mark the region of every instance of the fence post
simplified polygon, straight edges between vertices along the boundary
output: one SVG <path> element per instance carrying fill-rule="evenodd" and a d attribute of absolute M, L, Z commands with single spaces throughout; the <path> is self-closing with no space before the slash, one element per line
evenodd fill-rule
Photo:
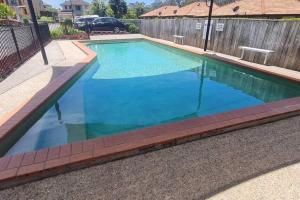
<path fill-rule="evenodd" d="M 40 32 L 38 24 L 35 13 L 33 6 L 32 0 L 29 0 L 27 1 L 31 16 L 31 21 L 32 19 L 33 23 L 37 37 L 37 39 L 38 39 L 41 50 L 41 52 L 44 62 L 45 65 L 48 65 L 48 61 L 44 47 L 43 41 L 42 41 Z"/>
<path fill-rule="evenodd" d="M 11 29 L 11 33 L 15 44 L 18 56 L 20 61 L 22 62 L 21 54 L 20 53 L 19 48 L 16 37 L 14 32 L 13 27 L 9 28 Z"/>
<path fill-rule="evenodd" d="M 36 46 L 36 41 L 35 40 L 33 31 L 31 25 L 29 25 L 32 37 L 35 48 L 38 49 L 37 44 Z"/>

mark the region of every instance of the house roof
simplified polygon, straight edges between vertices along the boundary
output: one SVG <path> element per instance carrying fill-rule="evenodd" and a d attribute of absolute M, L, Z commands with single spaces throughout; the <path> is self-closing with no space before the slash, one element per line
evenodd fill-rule
<path fill-rule="evenodd" d="M 226 16 L 247 15 L 281 15 L 300 14 L 300 1 L 298 0 L 242 0 L 235 2 L 218 8 L 218 9 L 214 10 L 213 15 L 216 16 Z"/>
<path fill-rule="evenodd" d="M 153 17 L 166 16 L 164 17 L 169 16 L 174 16 L 178 10 L 180 8 L 176 6 L 163 6 L 161 7 L 156 9 L 142 15 L 140 16 L 143 17 Z"/>
<path fill-rule="evenodd" d="M 60 4 L 62 6 L 69 5 L 73 4 L 71 5 L 87 5 L 85 6 L 89 5 L 89 3 L 83 0 L 66 0 L 64 3 Z"/>
<path fill-rule="evenodd" d="M 206 2 L 196 2 L 189 4 L 183 7 L 179 8 L 178 12 L 175 14 L 178 16 L 207 16 L 209 11 L 209 7 L 207 6 Z M 213 8 L 214 10 L 220 7 L 214 3 Z"/>
<path fill-rule="evenodd" d="M 264 13 L 267 14 L 298 14 L 299 16 L 300 12 L 300 1 L 298 0 L 283 0 L 285 1 L 279 0 L 262 0 L 264 4 Z"/>
<path fill-rule="evenodd" d="M 249 16 L 272 15 L 300 15 L 300 0 L 241 0 L 222 6 L 214 5 L 213 16 Z M 208 11 L 209 9 L 205 2 L 195 2 L 180 8 L 176 6 L 164 6 L 149 12 L 140 17 L 154 17 L 167 16 L 171 17 L 180 16 L 185 16 L 204 17 L 208 15 Z"/>

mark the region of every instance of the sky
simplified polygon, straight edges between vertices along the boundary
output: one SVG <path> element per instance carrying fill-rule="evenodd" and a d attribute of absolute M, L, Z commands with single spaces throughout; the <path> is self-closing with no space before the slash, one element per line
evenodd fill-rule
<path fill-rule="evenodd" d="M 64 2 L 64 0 L 42 0 L 45 2 L 51 5 L 56 8 L 60 8 L 60 4 Z M 151 4 L 154 0 L 125 0 L 129 3 L 133 3 L 138 1 L 139 2 L 143 2 L 147 4 Z M 93 0 L 86 0 L 84 1 L 90 2 Z"/>

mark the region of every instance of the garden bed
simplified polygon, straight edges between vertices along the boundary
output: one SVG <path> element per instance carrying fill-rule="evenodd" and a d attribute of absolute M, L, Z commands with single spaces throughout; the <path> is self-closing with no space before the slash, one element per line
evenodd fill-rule
<path fill-rule="evenodd" d="M 72 35 L 63 35 L 60 37 L 55 39 L 71 40 L 85 40 L 89 39 L 89 35 L 87 33 L 83 32 L 81 33 L 80 33 Z"/>

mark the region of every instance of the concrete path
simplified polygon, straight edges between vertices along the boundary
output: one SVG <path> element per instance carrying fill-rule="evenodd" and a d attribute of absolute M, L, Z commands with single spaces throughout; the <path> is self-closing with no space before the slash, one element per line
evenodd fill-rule
<path fill-rule="evenodd" d="M 206 199 L 217 200 L 274 199 L 300 199 L 300 117 L 292 118 L 260 126 L 237 131 L 196 141 L 149 153 L 96 166 L 64 174 L 39 181 L 0 191 L 0 199 L 6 200 L 27 199 L 90 199 L 114 200 L 118 199 L 127 200 L 142 199 Z"/>
<path fill-rule="evenodd" d="M 3 81 L 0 84 L 0 118 L 5 115 L 9 113 L 14 109 L 19 106 L 23 104 L 54 79 L 66 69 L 71 66 L 81 61 L 86 55 L 81 51 L 70 41 L 53 41 L 46 46 L 46 51 L 49 62 L 49 65 L 44 65 L 41 53 L 39 53 L 34 56 L 22 65 L 13 73 Z"/>

